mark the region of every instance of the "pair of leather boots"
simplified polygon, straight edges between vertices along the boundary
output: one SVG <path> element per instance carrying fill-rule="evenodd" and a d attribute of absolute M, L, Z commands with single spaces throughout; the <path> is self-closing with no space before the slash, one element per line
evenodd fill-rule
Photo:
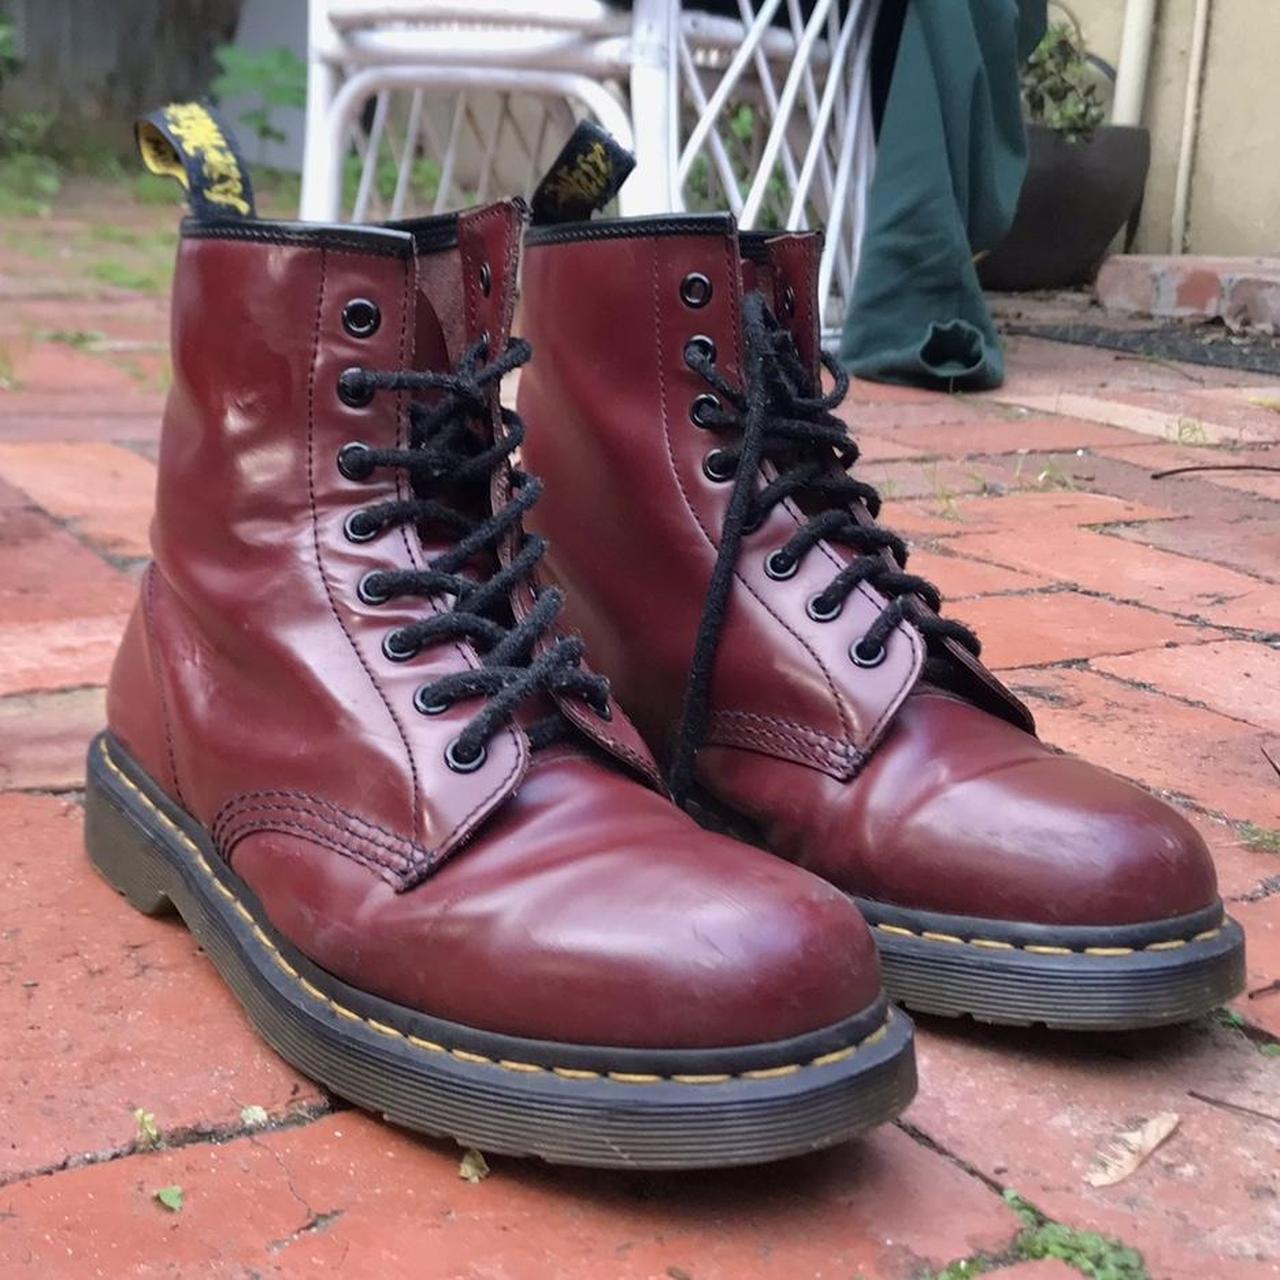
<path fill-rule="evenodd" d="M 219 200 L 199 145 L 177 137 L 196 215 L 183 223 L 172 302 L 173 382 L 163 426 L 151 563 L 110 680 L 107 729 L 89 751 L 86 842 L 93 862 L 137 909 L 180 912 L 264 1036 L 284 1057 L 340 1095 L 397 1123 L 483 1149 L 573 1163 L 656 1168 L 754 1163 L 834 1144 L 901 1111 L 916 1089 L 911 1024 L 888 1000 L 928 1013 L 1087 1029 L 1149 1026 L 1196 1016 L 1241 987 L 1242 933 L 1223 913 L 1207 848 L 1180 815 L 1124 781 L 1043 747 L 1027 711 L 980 663 L 972 633 L 941 615 L 938 592 L 906 569 L 907 548 L 877 523 L 878 496 L 848 472 L 857 451 L 835 411 L 847 380 L 819 351 L 815 235 L 741 233 L 721 215 L 525 224 L 518 202 L 383 227 L 264 222 Z M 523 233 L 522 327 L 530 342 L 510 337 Z M 500 380 L 519 367 L 519 415 L 501 405 Z"/>

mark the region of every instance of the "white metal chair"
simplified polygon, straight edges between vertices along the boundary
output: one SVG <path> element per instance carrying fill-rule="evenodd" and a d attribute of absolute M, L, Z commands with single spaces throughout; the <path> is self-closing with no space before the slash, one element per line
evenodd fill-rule
<path fill-rule="evenodd" d="M 819 274 L 827 326 L 839 325 L 852 288 L 874 151 L 868 80 L 869 48 L 879 0 L 737 0 L 737 18 L 683 7 L 678 0 L 635 0 L 631 11 L 589 0 L 309 0 L 308 98 L 301 217 L 314 220 L 396 218 L 531 191 L 581 114 L 591 115 L 637 155 L 637 167 L 618 197 L 622 215 L 714 208 L 730 208 L 744 227 L 825 227 L 828 236 Z"/>

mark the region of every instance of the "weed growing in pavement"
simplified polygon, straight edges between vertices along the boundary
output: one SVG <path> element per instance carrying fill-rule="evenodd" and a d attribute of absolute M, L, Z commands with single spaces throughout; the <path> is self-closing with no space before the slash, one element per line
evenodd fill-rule
<path fill-rule="evenodd" d="M 1248 820 L 1240 824 L 1239 832 L 1243 845 L 1253 851 L 1280 854 L 1280 830 L 1261 826 Z"/>
<path fill-rule="evenodd" d="M 1055 1259 L 1092 1280 L 1151 1280 L 1141 1253 L 1119 1241 L 1094 1232 L 1077 1229 L 1052 1220 L 1016 1192 L 1006 1189 L 1002 1196 L 1022 1222 L 1022 1229 L 1009 1248 L 999 1255 L 979 1254 L 953 1262 L 922 1280 L 973 1280 L 1018 1262 Z"/>

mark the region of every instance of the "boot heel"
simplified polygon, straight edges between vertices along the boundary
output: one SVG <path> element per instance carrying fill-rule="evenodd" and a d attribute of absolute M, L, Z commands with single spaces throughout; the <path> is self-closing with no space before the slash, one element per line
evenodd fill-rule
<path fill-rule="evenodd" d="M 170 879 L 164 860 L 145 830 L 123 805 L 105 772 L 99 745 L 96 740 L 89 749 L 85 805 L 85 844 L 91 862 L 99 872 L 135 909 L 149 916 L 169 915 L 175 910 L 166 887 Z"/>

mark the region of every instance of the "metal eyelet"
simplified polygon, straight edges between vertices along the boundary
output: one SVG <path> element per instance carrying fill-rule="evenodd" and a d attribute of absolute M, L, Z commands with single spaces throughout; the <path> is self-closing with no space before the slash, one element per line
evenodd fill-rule
<path fill-rule="evenodd" d="M 778 548 L 765 557 L 764 568 L 767 576 L 775 580 L 786 580 L 794 576 L 798 569 L 798 560 L 786 555 L 782 550 Z"/>
<path fill-rule="evenodd" d="M 690 272 L 683 279 L 680 285 L 680 296 L 685 305 L 694 309 L 698 309 L 706 305 L 710 301 L 712 294 L 712 284 L 710 280 L 705 274 L 698 272 Z"/>
<path fill-rule="evenodd" d="M 703 459 L 702 468 L 706 477 L 716 483 L 723 483 L 732 479 L 737 472 L 737 461 L 724 450 L 716 449 L 708 453 Z"/>
<path fill-rule="evenodd" d="M 419 713 L 432 716 L 442 714 L 451 709 L 453 703 L 447 699 L 442 699 L 432 702 L 426 701 L 426 691 L 428 687 L 424 685 L 419 687 L 415 692 L 413 698 L 414 707 Z"/>
<path fill-rule="evenodd" d="M 373 301 L 366 298 L 354 298 L 344 306 L 342 314 L 342 323 L 345 330 L 352 337 L 363 339 L 373 336 L 380 326 L 381 320 L 380 307 Z"/>
<path fill-rule="evenodd" d="M 873 668 L 879 666 L 887 656 L 887 647 L 881 643 L 870 655 L 862 653 L 863 640 L 859 640 L 850 647 L 849 655 L 854 664 L 863 668 Z"/>
<path fill-rule="evenodd" d="M 702 429 L 710 429 L 713 425 L 708 415 L 721 409 L 721 404 L 717 396 L 708 393 L 704 393 L 696 397 L 690 405 L 689 414 L 690 419 L 694 425 Z"/>
<path fill-rule="evenodd" d="M 488 262 L 481 262 L 479 269 L 479 280 L 481 291 L 485 297 L 490 296 L 492 288 L 492 273 Z"/>
<path fill-rule="evenodd" d="M 833 608 L 827 609 L 821 608 L 818 603 L 821 593 L 808 599 L 806 606 L 806 614 L 811 620 L 821 623 L 829 622 L 839 617 L 843 610 L 843 601 L 837 601 Z"/>
<path fill-rule="evenodd" d="M 796 294 L 793 286 L 787 285 L 783 291 L 780 303 L 780 310 L 784 319 L 790 319 L 794 316 L 796 309 Z"/>
<path fill-rule="evenodd" d="M 344 522 L 343 531 L 345 536 L 351 543 L 362 543 L 370 541 L 377 537 L 381 531 L 380 526 L 367 527 L 357 523 L 367 514 L 360 510 L 349 513 Z"/>
<path fill-rule="evenodd" d="M 592 703 L 588 703 L 589 707 L 599 719 L 605 722 L 610 722 L 613 718 L 612 702 L 606 700 L 600 707 Z"/>
<path fill-rule="evenodd" d="M 367 605 L 376 606 L 387 603 L 391 597 L 386 591 L 380 591 L 373 587 L 372 580 L 380 575 L 378 570 L 372 570 L 362 575 L 357 584 L 357 595 L 361 602 Z"/>
<path fill-rule="evenodd" d="M 705 362 L 714 364 L 717 354 L 717 349 L 714 341 L 708 336 L 699 334 L 689 338 L 684 345 L 683 354 L 686 365 L 691 368 L 695 368 L 695 359 L 700 356 Z"/>
<path fill-rule="evenodd" d="M 382 652 L 387 659 L 396 662 L 404 662 L 416 656 L 418 652 L 417 646 L 405 647 L 396 643 L 397 639 L 403 641 L 403 633 L 398 630 L 393 630 L 385 635 L 382 642 Z"/>
<path fill-rule="evenodd" d="M 446 748 L 444 755 L 446 765 L 453 771 L 460 774 L 468 774 L 476 771 L 484 765 L 487 757 L 487 748 L 482 745 L 474 757 L 470 759 L 463 759 L 458 756 L 457 749 L 458 739 L 453 739 Z"/>
<path fill-rule="evenodd" d="M 343 477 L 356 483 L 368 479 L 374 469 L 369 457 L 372 451 L 366 443 L 353 441 L 343 445 L 337 453 L 337 468 Z"/>
<path fill-rule="evenodd" d="M 341 373 L 337 381 L 337 393 L 342 402 L 352 408 L 361 408 L 367 406 L 373 398 L 376 389 L 366 371 L 359 367 L 351 367 Z"/>

